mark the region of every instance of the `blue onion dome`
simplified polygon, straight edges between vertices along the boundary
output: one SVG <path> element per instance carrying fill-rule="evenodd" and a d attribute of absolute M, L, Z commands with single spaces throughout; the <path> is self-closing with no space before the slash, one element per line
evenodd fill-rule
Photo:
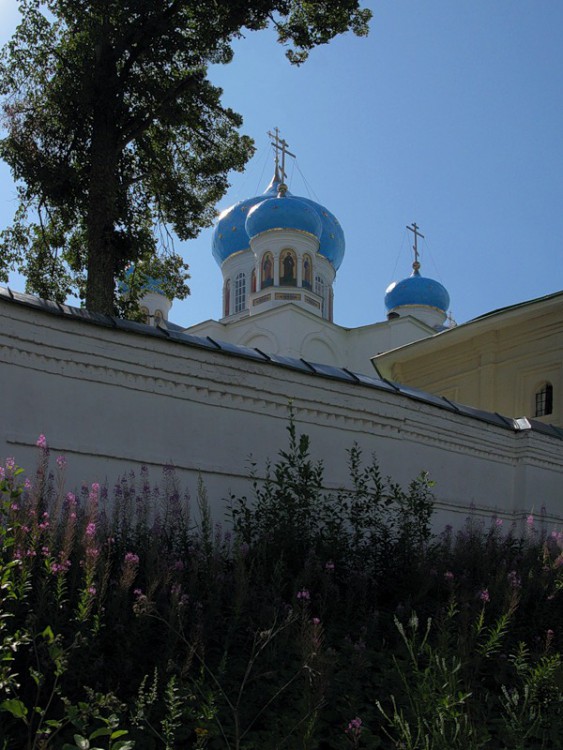
<path fill-rule="evenodd" d="M 245 224 L 249 213 L 256 206 L 270 199 L 277 197 L 281 183 L 279 175 L 277 171 L 265 191 L 262 195 L 241 201 L 221 213 L 213 234 L 212 245 L 213 256 L 220 266 L 231 255 L 250 248 L 250 240 Z M 298 200 L 312 208 L 320 218 L 321 224 L 320 242 L 318 252 L 328 260 L 337 271 L 340 266 L 345 252 L 345 242 L 343 230 L 335 216 L 323 206 L 308 198 L 299 196 Z M 288 190 L 280 201 L 295 197 Z"/>
<path fill-rule="evenodd" d="M 345 252 L 345 242 L 344 233 L 338 219 L 326 208 L 308 198 L 303 197 L 300 199 L 311 205 L 319 212 L 322 224 L 322 233 L 320 239 L 319 253 L 325 257 L 337 271 L 343 260 Z"/>
<path fill-rule="evenodd" d="M 164 293 L 162 279 L 153 278 L 149 276 L 145 276 L 141 289 L 142 293 L 154 293 L 166 296 L 165 291 Z M 135 272 L 135 265 L 131 264 L 125 271 L 125 280 L 119 283 L 119 291 L 125 295 L 129 290 L 129 280 Z"/>
<path fill-rule="evenodd" d="M 450 299 L 448 292 L 442 284 L 432 279 L 421 276 L 418 268 L 418 264 L 414 264 L 415 267 L 411 276 L 398 282 L 394 282 L 387 288 L 384 300 L 387 312 L 401 306 L 419 305 L 437 308 L 445 313 L 449 309 Z"/>
<path fill-rule="evenodd" d="M 317 211 L 302 199 L 285 195 L 274 198 L 270 198 L 259 203 L 250 209 L 245 225 L 248 236 L 252 238 L 264 232 L 277 229 L 292 229 L 312 235 L 319 240 L 323 229 L 321 219 Z"/>
<path fill-rule="evenodd" d="M 226 209 L 220 214 L 213 233 L 212 244 L 212 254 L 219 266 L 230 256 L 249 248 L 249 237 L 245 230 L 245 224 L 248 213 L 253 206 L 267 199 L 277 196 L 281 181 L 277 171 L 270 183 L 262 195 L 243 200 Z"/>

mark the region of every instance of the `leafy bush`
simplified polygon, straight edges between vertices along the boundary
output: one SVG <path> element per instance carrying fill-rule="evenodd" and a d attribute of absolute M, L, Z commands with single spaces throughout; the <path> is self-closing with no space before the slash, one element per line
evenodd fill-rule
<path fill-rule="evenodd" d="M 504 530 L 497 518 L 485 529 L 470 517 L 464 529 L 431 536 L 432 497 L 427 476 L 421 476 L 406 490 L 383 478 L 374 459 L 365 464 L 358 446 L 349 450 L 350 486 L 332 494 L 323 489 L 323 465 L 310 458 L 308 438 L 299 435 L 291 418 L 288 445 L 262 481 L 253 477 L 254 498 L 231 498 L 229 526 L 213 523 L 202 484 L 194 501 L 180 489 L 172 468 L 164 468 L 160 485 L 152 486 L 146 470 L 122 478 L 111 492 L 95 483 L 75 494 L 65 488 L 65 459 L 57 457 L 53 474 L 49 474 L 49 452 L 43 435 L 38 441 L 39 462 L 36 474 L 27 479 L 10 458 L 0 473 L 0 712 L 0 746 L 17 749 L 104 748 L 114 750 L 165 748 L 343 750 L 347 748 L 486 748 L 521 750 L 559 747 L 563 729 L 563 683 L 559 646 L 563 629 L 563 534 L 539 529 L 530 517 L 522 535 Z"/>

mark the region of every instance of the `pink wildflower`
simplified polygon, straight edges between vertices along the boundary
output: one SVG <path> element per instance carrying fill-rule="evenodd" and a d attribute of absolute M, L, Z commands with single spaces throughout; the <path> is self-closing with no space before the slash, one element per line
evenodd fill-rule
<path fill-rule="evenodd" d="M 346 729 L 345 728 L 345 733 L 350 735 L 354 738 L 358 738 L 360 736 L 362 729 L 362 721 L 360 717 L 356 717 L 350 721 Z"/>
<path fill-rule="evenodd" d="M 62 455 L 59 455 L 56 459 L 56 463 L 59 469 L 62 470 L 66 467 L 67 463 L 66 457 Z"/>
<path fill-rule="evenodd" d="M 486 603 L 490 601 L 490 595 L 488 589 L 483 589 L 479 594 L 479 599 L 485 603 Z"/>
<path fill-rule="evenodd" d="M 42 450 L 46 450 L 47 448 L 47 442 L 46 438 L 44 434 L 40 434 L 36 442 L 36 446 L 40 448 Z"/>
<path fill-rule="evenodd" d="M 310 600 L 310 593 L 308 590 L 304 589 L 298 592 L 297 593 L 297 599 L 302 600 L 306 600 L 306 601 Z"/>
<path fill-rule="evenodd" d="M 325 564 L 325 570 L 331 572 L 335 570 L 335 567 L 334 562 L 331 561 L 327 561 Z"/>
<path fill-rule="evenodd" d="M 14 471 L 15 467 L 15 459 L 12 457 L 8 457 L 10 458 L 6 458 L 5 463 L 6 470 L 11 471 L 9 472 Z"/>
<path fill-rule="evenodd" d="M 448 582 L 450 582 L 454 580 L 454 576 L 453 572 L 449 571 L 446 571 L 444 574 L 444 579 Z"/>
<path fill-rule="evenodd" d="M 531 514 L 527 516 L 526 523 L 528 527 L 532 527 L 534 524 L 534 516 Z"/>
<path fill-rule="evenodd" d="M 91 485 L 91 489 L 89 493 L 89 499 L 93 504 L 97 504 L 98 503 L 100 488 L 100 484 L 98 483 L 94 483 Z"/>
<path fill-rule="evenodd" d="M 312 620 L 313 625 L 317 626 L 320 625 L 320 619 L 317 617 L 313 617 Z"/>
<path fill-rule="evenodd" d="M 96 531 L 96 524 L 92 522 L 91 522 L 86 526 L 85 535 L 89 537 L 95 536 L 94 535 Z"/>
<path fill-rule="evenodd" d="M 129 552 L 125 554 L 124 560 L 125 564 L 130 565 L 138 565 L 139 563 L 139 556 L 134 553 L 130 552 Z"/>
<path fill-rule="evenodd" d="M 28 478 L 26 478 L 24 482 L 24 488 L 29 491 L 32 489 L 32 483 L 30 479 Z"/>
<path fill-rule="evenodd" d="M 71 567 L 71 562 L 68 558 L 64 560 L 63 553 L 61 553 L 61 562 L 58 563 L 56 562 L 51 565 L 51 573 L 55 575 L 62 574 L 66 573 Z"/>

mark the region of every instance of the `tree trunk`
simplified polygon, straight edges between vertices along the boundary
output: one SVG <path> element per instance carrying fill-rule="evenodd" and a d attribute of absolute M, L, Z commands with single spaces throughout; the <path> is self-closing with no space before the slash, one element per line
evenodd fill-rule
<path fill-rule="evenodd" d="M 89 311 L 114 315 L 115 272 L 118 251 L 115 241 L 115 230 L 118 217 L 117 204 L 118 181 L 117 124 L 117 110 L 114 83 L 117 78 L 110 47 L 102 44 L 97 51 L 97 60 L 94 82 L 95 91 L 93 112 L 92 137 L 90 148 L 90 168 L 88 206 L 86 221 L 88 258 L 87 265 L 86 306 Z"/>

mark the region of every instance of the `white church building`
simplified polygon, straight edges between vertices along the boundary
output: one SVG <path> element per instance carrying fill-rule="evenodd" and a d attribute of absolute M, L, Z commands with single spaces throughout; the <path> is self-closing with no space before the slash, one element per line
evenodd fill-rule
<path fill-rule="evenodd" d="M 249 460 L 261 471 L 286 445 L 288 406 L 291 402 L 298 430 L 310 435 L 313 458 L 324 459 L 327 490 L 347 485 L 346 450 L 357 442 L 367 459 L 374 453 L 384 473 L 405 486 L 423 470 L 435 481 L 436 508 L 441 522 L 461 523 L 471 507 L 476 515 L 518 520 L 534 512 L 550 525 L 563 523 L 563 293 L 491 313 L 457 327 L 448 320 L 449 296 L 443 285 L 421 274 L 417 245 L 420 232 L 414 223 L 413 273 L 389 287 L 385 296 L 387 319 L 351 330 L 333 322 L 333 284 L 346 250 L 343 230 L 332 212 L 308 198 L 291 195 L 283 182 L 286 144 L 275 140 L 282 159 L 264 193 L 237 203 L 220 215 L 214 231 L 212 251 L 222 273 L 222 318 L 184 328 L 168 320 L 172 301 L 163 297 L 158 284 L 149 280 L 142 303 L 147 324 L 122 320 L 0 289 L 0 373 L 4 398 L 0 453 L 33 468 L 37 435 L 45 434 L 52 452 L 67 455 L 70 482 L 115 481 L 120 474 L 147 464 L 156 480 L 159 467 L 172 464 L 193 492 L 201 475 L 218 521 L 230 492 L 249 494 Z M 439 376 L 431 363 L 439 363 Z"/>
<path fill-rule="evenodd" d="M 333 285 L 345 252 L 344 233 L 337 219 L 329 210 L 308 198 L 291 196 L 281 180 L 277 163 L 274 176 L 263 194 L 241 201 L 220 214 L 213 236 L 213 255 L 223 274 L 223 318 L 219 321 L 206 321 L 186 329 L 192 334 L 207 336 L 272 353 L 368 372 L 372 371 L 370 360 L 374 355 L 432 335 L 443 328 L 449 303 L 448 293 L 440 283 L 420 276 L 420 264 L 416 258 L 412 276 L 390 287 L 385 298 L 389 319 L 353 329 L 338 326 L 333 320 Z M 415 223 L 412 228 L 417 248 L 418 228 Z"/>

